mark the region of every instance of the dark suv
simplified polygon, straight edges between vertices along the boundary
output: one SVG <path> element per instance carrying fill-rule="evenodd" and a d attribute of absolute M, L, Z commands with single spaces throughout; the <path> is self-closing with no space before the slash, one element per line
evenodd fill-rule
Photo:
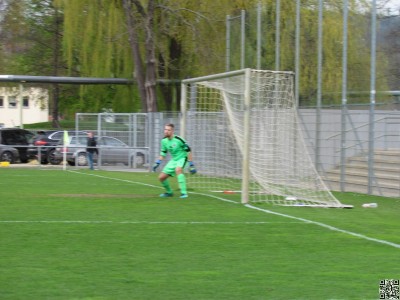
<path fill-rule="evenodd" d="M 24 129 L 16 128 L 0 128 L 0 144 L 12 146 L 18 150 L 21 162 L 24 163 L 28 162 L 29 156 L 27 152 L 28 147 L 32 142 L 34 136 L 33 132 Z"/>
<path fill-rule="evenodd" d="M 61 163 L 62 159 L 56 158 L 54 154 L 56 145 L 58 144 L 61 139 L 63 139 L 64 134 L 64 130 L 48 130 L 46 131 L 38 131 L 36 136 L 34 137 L 32 145 L 28 150 L 28 156 L 35 159 L 39 159 L 39 156 L 42 164 L 46 164 L 49 163 L 53 165 L 57 165 Z M 70 135 L 75 135 L 76 133 L 86 135 L 86 131 L 79 131 L 69 130 L 68 133 Z"/>

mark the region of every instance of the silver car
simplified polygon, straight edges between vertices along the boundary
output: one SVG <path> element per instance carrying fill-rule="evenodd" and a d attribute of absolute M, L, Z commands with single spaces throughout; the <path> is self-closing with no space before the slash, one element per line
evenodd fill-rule
<path fill-rule="evenodd" d="M 101 137 L 96 137 L 99 154 L 94 156 L 94 161 L 101 165 L 108 164 L 116 164 L 121 163 L 125 165 L 129 165 L 131 167 L 142 167 L 146 162 L 147 155 L 146 154 L 146 149 L 142 148 L 134 148 L 129 146 L 117 138 L 106 136 Z M 64 155 L 68 164 L 72 166 L 88 166 L 86 147 L 87 141 L 87 136 L 69 136 L 69 143 L 65 148 L 62 139 L 57 147 L 56 146 L 55 156 L 60 159 L 64 159 Z"/>

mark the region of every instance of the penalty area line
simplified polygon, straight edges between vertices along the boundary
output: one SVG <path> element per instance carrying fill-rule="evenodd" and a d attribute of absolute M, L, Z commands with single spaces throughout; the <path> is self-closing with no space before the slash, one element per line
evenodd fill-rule
<path fill-rule="evenodd" d="M 246 207 L 260 211 L 270 214 L 276 215 L 300 221 L 307 223 L 316 225 L 330 230 L 343 233 L 349 235 L 353 236 L 370 241 L 387 245 L 397 248 L 400 248 L 400 244 L 398 244 L 384 240 L 373 238 L 360 234 L 345 230 L 329 225 L 323 223 L 310 220 L 293 216 L 280 213 L 261 208 L 247 204 L 245 204 Z"/>

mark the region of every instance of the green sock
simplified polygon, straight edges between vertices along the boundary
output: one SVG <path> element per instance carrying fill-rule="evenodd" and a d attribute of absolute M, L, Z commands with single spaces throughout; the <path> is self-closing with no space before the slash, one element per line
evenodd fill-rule
<path fill-rule="evenodd" d="M 187 194 L 186 182 L 185 175 L 181 173 L 177 176 L 177 180 L 182 194 Z"/>
<path fill-rule="evenodd" d="M 169 183 L 168 179 L 167 179 L 163 181 L 162 184 L 164 188 L 165 188 L 167 193 L 171 193 L 172 195 L 172 190 Z"/>

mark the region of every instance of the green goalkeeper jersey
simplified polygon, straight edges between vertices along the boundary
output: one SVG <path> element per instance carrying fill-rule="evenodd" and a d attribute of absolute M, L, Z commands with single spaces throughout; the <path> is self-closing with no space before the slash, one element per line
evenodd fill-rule
<path fill-rule="evenodd" d="M 190 148 L 189 146 L 184 139 L 176 135 L 174 135 L 172 139 L 168 139 L 167 137 L 163 138 L 161 142 L 161 148 L 160 155 L 164 157 L 166 156 L 168 152 L 170 153 L 173 160 L 179 160 L 187 157 L 189 152 L 190 152 Z"/>

